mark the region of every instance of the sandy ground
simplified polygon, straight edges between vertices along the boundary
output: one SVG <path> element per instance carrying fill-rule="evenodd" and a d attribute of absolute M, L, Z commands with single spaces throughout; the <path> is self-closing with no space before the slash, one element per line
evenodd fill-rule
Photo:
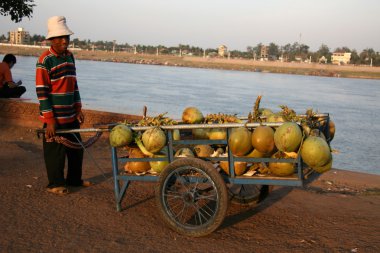
<path fill-rule="evenodd" d="M 70 188 L 71 193 L 65 196 L 56 196 L 45 191 L 47 180 L 42 155 L 42 146 L 33 129 L 20 127 L 6 126 L 1 123 L 0 131 L 0 252 L 241 252 L 380 252 L 380 176 L 371 175 L 339 170 L 333 170 L 322 175 L 304 187 L 275 187 L 269 196 L 258 206 L 251 208 L 231 204 L 227 215 L 221 227 L 213 233 L 205 237 L 193 238 L 180 235 L 168 228 L 159 217 L 154 198 L 154 183 L 131 183 L 122 204 L 123 211 L 117 212 L 114 198 L 111 168 L 110 150 L 106 138 L 100 140 L 88 150 L 85 156 L 84 178 L 96 182 L 94 186 L 87 188 Z M 89 157 L 95 157 L 96 164 Z"/>

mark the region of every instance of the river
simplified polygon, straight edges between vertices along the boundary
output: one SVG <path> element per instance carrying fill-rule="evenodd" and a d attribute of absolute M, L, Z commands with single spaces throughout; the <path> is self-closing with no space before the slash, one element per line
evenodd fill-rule
<path fill-rule="evenodd" d="M 259 94 L 263 96 L 260 106 L 270 108 L 275 111 L 280 111 L 280 105 L 286 105 L 300 114 L 305 113 L 308 108 L 321 112 L 328 112 L 336 125 L 336 134 L 331 146 L 335 151 L 333 168 L 343 169 L 374 174 L 380 174 L 380 115 L 378 111 L 380 107 L 380 80 L 353 79 L 247 72 L 190 68 L 176 67 L 76 60 L 77 64 L 77 75 L 84 108 L 130 114 L 142 114 L 142 109 L 145 104 L 148 108 L 148 116 L 154 116 L 167 112 L 170 117 L 177 119 L 181 117 L 183 109 L 189 106 L 197 106 L 204 114 L 213 113 L 226 113 L 247 116 Z M 26 87 L 28 92 L 23 96 L 37 102 L 34 85 L 36 57 L 17 56 L 18 61 L 12 70 L 15 79 L 21 79 Z"/>

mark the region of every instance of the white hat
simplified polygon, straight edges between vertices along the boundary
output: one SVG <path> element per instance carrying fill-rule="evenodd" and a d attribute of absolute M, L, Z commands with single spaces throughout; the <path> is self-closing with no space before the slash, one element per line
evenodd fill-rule
<path fill-rule="evenodd" d="M 48 19 L 48 33 L 46 39 L 48 39 L 61 36 L 72 35 L 73 33 L 68 27 L 66 24 L 66 18 L 63 16 L 54 16 Z"/>

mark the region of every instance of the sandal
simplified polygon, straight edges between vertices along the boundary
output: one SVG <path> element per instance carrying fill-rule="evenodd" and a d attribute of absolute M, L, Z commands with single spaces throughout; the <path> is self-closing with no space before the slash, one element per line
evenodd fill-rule
<path fill-rule="evenodd" d="M 65 187 L 61 186 L 59 187 L 47 188 L 46 191 L 50 193 L 52 193 L 58 195 L 65 195 L 69 193 L 68 189 Z"/>
<path fill-rule="evenodd" d="M 82 184 L 83 187 L 89 187 L 93 185 L 94 185 L 94 183 L 90 181 L 83 181 Z"/>

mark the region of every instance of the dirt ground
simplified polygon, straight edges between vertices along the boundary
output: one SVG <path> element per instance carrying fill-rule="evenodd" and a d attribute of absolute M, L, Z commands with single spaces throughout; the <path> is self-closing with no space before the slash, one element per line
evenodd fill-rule
<path fill-rule="evenodd" d="M 122 203 L 123 211 L 117 212 L 114 198 L 110 151 L 106 137 L 100 140 L 90 148 L 85 155 L 84 178 L 96 182 L 94 186 L 87 188 L 70 188 L 70 195 L 58 196 L 46 192 L 47 179 L 43 161 L 41 140 L 37 139 L 34 129 L 0 125 L 0 252 L 219 252 L 380 252 L 380 176 L 364 174 L 340 170 L 333 170 L 324 174 L 304 187 L 276 187 L 266 199 L 256 207 L 250 208 L 231 204 L 227 215 L 221 227 L 207 237 L 193 238 L 180 235 L 173 231 L 163 223 L 158 214 L 154 198 L 154 183 L 138 183 L 132 182 Z M 91 156 L 95 158 L 96 164 L 92 161 Z"/>

